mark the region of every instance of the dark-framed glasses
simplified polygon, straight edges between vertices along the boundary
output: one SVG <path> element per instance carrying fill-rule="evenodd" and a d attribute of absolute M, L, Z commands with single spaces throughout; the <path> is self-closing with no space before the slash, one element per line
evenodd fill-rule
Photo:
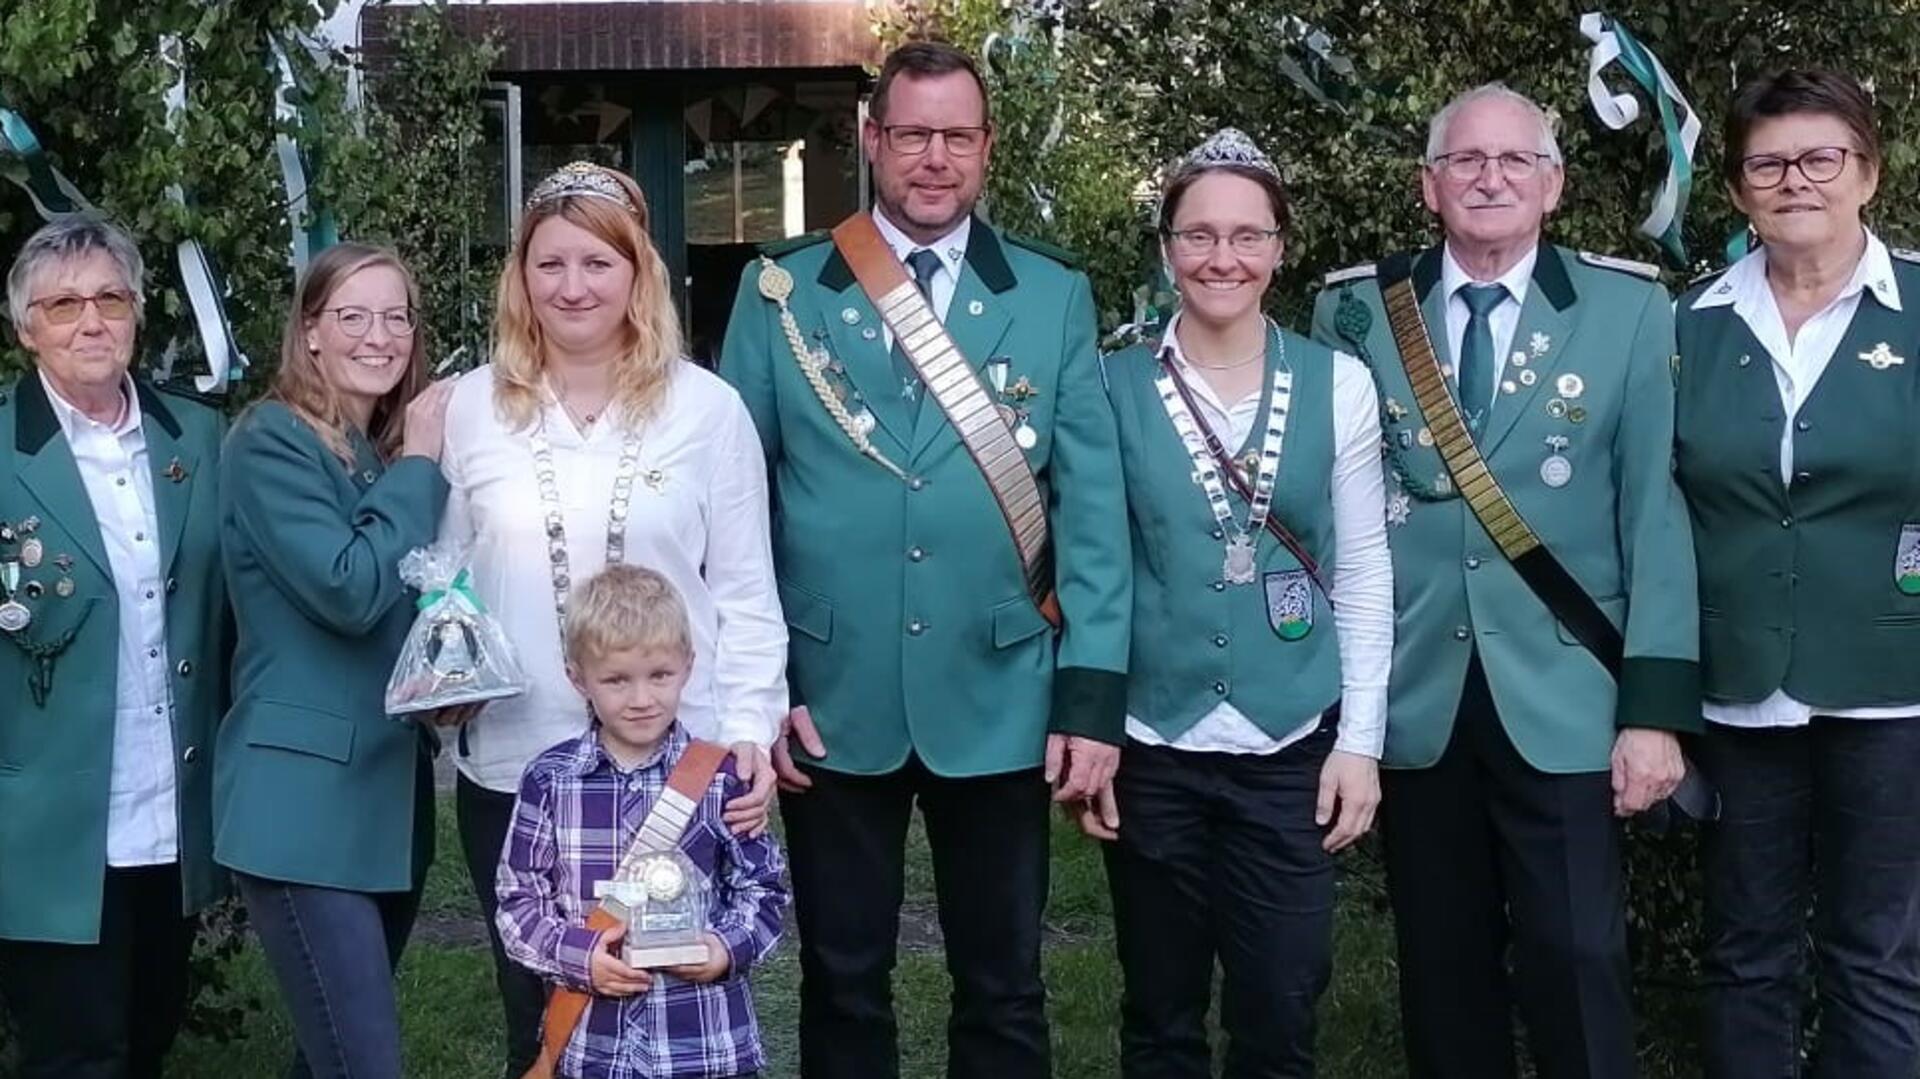
<path fill-rule="evenodd" d="M 1777 187 L 1784 182 L 1789 167 L 1797 168 L 1807 181 L 1818 184 L 1828 183 L 1836 179 L 1845 169 L 1848 156 L 1858 152 L 1846 147 L 1820 147 L 1806 150 L 1791 157 L 1769 154 L 1750 155 L 1742 159 L 1740 171 L 1743 183 L 1750 189 L 1765 190 Z"/>
<path fill-rule="evenodd" d="M 979 155 L 985 147 L 990 129 L 984 126 L 937 128 L 908 125 L 885 125 L 882 130 L 887 148 L 898 155 L 914 156 L 927 152 L 935 135 L 942 138 L 947 153 L 958 157 L 970 157 Z"/>
<path fill-rule="evenodd" d="M 92 295 L 64 294 L 32 300 L 28 305 L 30 309 L 38 306 L 49 323 L 59 325 L 73 324 L 81 319 L 88 304 L 92 303 L 101 318 L 110 321 L 123 321 L 132 317 L 134 312 L 134 296 L 125 290 L 106 290 Z"/>
<path fill-rule="evenodd" d="M 358 306 L 344 306 L 326 309 L 326 313 L 331 314 L 342 333 L 355 338 L 363 337 L 370 331 L 376 317 L 380 319 L 389 335 L 398 338 L 413 335 L 417 325 L 416 312 L 410 307 L 396 308 L 380 311 Z"/>
<path fill-rule="evenodd" d="M 1242 228 L 1223 235 L 1207 228 L 1173 230 L 1168 233 L 1170 247 L 1175 254 L 1186 257 L 1201 257 L 1210 255 L 1222 241 L 1226 242 L 1230 250 L 1236 255 L 1248 257 L 1259 256 L 1271 253 L 1274 241 L 1280 236 L 1282 230 L 1276 227 L 1269 229 Z"/>
<path fill-rule="evenodd" d="M 1552 161 L 1551 155 L 1540 152 L 1510 150 L 1492 154 L 1477 150 L 1464 150 L 1435 156 L 1430 163 L 1430 167 L 1441 172 L 1451 180 L 1464 183 L 1478 179 L 1489 162 L 1494 162 L 1500 175 L 1511 182 L 1529 179 L 1537 174 L 1543 162 Z"/>

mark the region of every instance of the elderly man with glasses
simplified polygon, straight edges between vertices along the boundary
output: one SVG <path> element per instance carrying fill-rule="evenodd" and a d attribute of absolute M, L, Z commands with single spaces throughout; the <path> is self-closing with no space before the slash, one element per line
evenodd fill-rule
<path fill-rule="evenodd" d="M 1038 947 L 1048 879 L 1048 796 L 1076 802 L 1106 791 L 1122 739 L 1131 575 L 1116 429 L 1101 382 L 1090 283 L 1058 253 L 1002 233 L 974 216 L 994 142 L 984 84 L 969 58 L 949 46 L 918 42 L 896 49 L 881 68 L 863 138 L 873 169 L 875 205 L 834 230 L 774 249 L 745 275 L 724 345 L 720 373 L 738 387 L 759 429 L 776 494 L 773 548 L 790 639 L 791 737 L 775 744 L 801 943 L 801 1071 L 810 1079 L 882 1079 L 900 1074 L 890 991 L 909 820 L 916 802 L 926 822 L 953 990 L 948 1076 L 1039 1079 L 1051 1070 Z"/>
<path fill-rule="evenodd" d="M 0 823 L 0 992 L 17 1022 L 23 1079 L 156 1077 L 183 1015 L 195 914 L 218 890 L 210 848 L 210 744 L 226 695 L 227 625 L 214 510 L 221 419 L 217 412 L 139 381 L 129 373 L 143 311 L 142 258 L 125 232 L 100 218 L 81 214 L 46 225 L 25 242 L 7 278 L 9 316 L 34 368 L 0 393 Z"/>
<path fill-rule="evenodd" d="M 1542 239 L 1545 220 L 1559 202 L 1565 178 L 1549 120 L 1534 103 L 1498 84 L 1465 92 L 1433 118 L 1420 187 L 1445 236 L 1437 246 L 1331 274 L 1316 305 L 1315 334 L 1370 364 L 1382 398 L 1397 616 L 1383 773 L 1383 829 L 1398 938 L 1405 1045 L 1412 1079 L 1505 1079 L 1516 1074 L 1511 1008 L 1517 1002 L 1542 1076 L 1623 1078 L 1635 1074 L 1619 821 L 1670 795 L 1685 773 L 1675 732 L 1700 728 L 1695 566 L 1686 510 L 1672 478 L 1674 320 L 1654 267 L 1565 250 Z"/>

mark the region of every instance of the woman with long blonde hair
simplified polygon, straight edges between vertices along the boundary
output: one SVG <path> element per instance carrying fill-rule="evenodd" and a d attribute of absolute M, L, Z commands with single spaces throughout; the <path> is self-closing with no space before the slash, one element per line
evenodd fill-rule
<path fill-rule="evenodd" d="M 300 1056 L 290 1074 L 385 1079 L 402 1075 L 397 1007 L 391 976 L 411 929 L 432 848 L 433 794 L 426 735 L 385 715 L 384 687 L 414 613 L 397 565 L 408 550 L 431 543 L 448 490 L 437 466 L 450 384 L 428 386 L 416 286 L 405 265 L 390 250 L 343 243 L 316 256 L 296 290 L 273 390 L 238 419 L 221 455 L 221 545 L 237 626 L 233 704 L 220 729 L 214 759 L 214 859 L 232 871 L 292 1019 Z"/>
<path fill-rule="evenodd" d="M 646 566 L 665 575 L 682 594 L 692 622 L 695 658 L 679 715 L 693 736 L 733 745 L 736 771 L 754 790 L 729 808 L 729 824 L 745 832 L 763 828 L 774 779 L 765 752 L 788 705 L 784 671 L 786 639 L 772 571 L 764 458 L 754 427 L 738 395 L 717 377 L 686 360 L 668 272 L 649 238 L 645 197 L 630 177 L 600 166 L 579 162 L 559 170 L 533 189 L 499 281 L 493 362 L 461 379 L 449 407 L 443 470 L 453 490 L 440 534 L 469 548 L 472 586 L 516 641 L 531 687 L 522 697 L 493 702 L 459 731 L 457 812 L 469 869 L 489 924 L 507 1027 L 508 1075 L 520 1075 L 536 1057 L 544 989 L 538 977 L 509 964 L 495 929 L 495 872 L 524 768 L 545 749 L 581 735 L 590 718 L 566 674 L 559 626 L 572 585 L 617 562 Z"/>

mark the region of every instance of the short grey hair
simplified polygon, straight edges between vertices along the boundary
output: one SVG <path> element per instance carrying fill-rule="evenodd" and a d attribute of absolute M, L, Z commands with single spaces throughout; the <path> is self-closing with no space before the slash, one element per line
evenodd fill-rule
<path fill-rule="evenodd" d="M 1480 85 L 1461 93 L 1450 101 L 1430 119 L 1425 160 L 1430 164 L 1441 154 L 1449 126 L 1459 113 L 1475 103 L 1490 100 L 1505 101 L 1519 106 L 1536 119 L 1540 132 L 1538 150 L 1557 166 L 1563 163 L 1557 142 L 1554 119 L 1535 102 L 1500 82 L 1496 81 Z"/>
<path fill-rule="evenodd" d="M 6 279 L 8 313 L 16 329 L 25 325 L 28 317 L 31 284 L 40 273 L 56 265 L 97 251 L 106 253 L 117 265 L 126 287 L 132 296 L 137 324 L 144 321 L 144 262 L 135 243 L 127 232 L 98 213 L 89 211 L 59 216 L 32 234 L 16 255 Z"/>

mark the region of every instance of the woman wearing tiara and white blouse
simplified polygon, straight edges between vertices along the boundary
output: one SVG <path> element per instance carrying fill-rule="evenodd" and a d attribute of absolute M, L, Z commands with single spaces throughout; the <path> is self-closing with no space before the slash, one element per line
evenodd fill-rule
<path fill-rule="evenodd" d="M 1121 1074 L 1127 1078 L 1211 1074 L 1206 1024 L 1216 955 L 1222 968 L 1227 1077 L 1312 1075 L 1315 1004 L 1330 977 L 1335 853 L 1368 831 L 1376 804 L 1392 638 L 1392 572 L 1386 538 L 1378 408 L 1371 378 L 1361 362 L 1278 327 L 1262 314 L 1261 301 L 1281 260 L 1291 212 L 1278 168 L 1244 134 L 1225 128 L 1181 161 L 1167 182 L 1158 218 L 1163 252 L 1182 302 L 1160 337 L 1107 358 L 1107 378 L 1119 428 L 1136 578 L 1126 744 L 1112 790 L 1120 824 L 1105 852 L 1123 975 Z M 1082 827 L 1107 832 L 1097 810 L 1087 810 Z"/>
<path fill-rule="evenodd" d="M 587 710 L 565 675 L 559 620 L 572 585 L 619 561 L 655 569 L 675 584 L 691 615 L 696 657 L 679 716 L 694 736 L 733 745 L 737 771 L 754 789 L 728 808 L 728 823 L 743 832 L 763 829 L 774 778 L 765 751 L 789 705 L 783 671 L 787 642 L 772 569 L 764 459 L 750 416 L 732 387 L 685 359 L 666 268 L 649 239 L 645 198 L 631 178 L 600 166 L 577 162 L 559 170 L 534 188 L 500 279 L 492 363 L 462 378 L 449 405 L 443 467 L 452 489 L 440 538 L 468 549 L 473 589 L 506 626 L 531 683 L 526 695 L 491 703 L 456 735 L 457 815 L 470 873 L 490 930 L 507 1027 L 507 1075 L 520 1076 L 536 1057 L 544 990 L 538 978 L 510 964 L 494 930 L 495 870 L 523 769 L 538 753 L 586 728 Z"/>

